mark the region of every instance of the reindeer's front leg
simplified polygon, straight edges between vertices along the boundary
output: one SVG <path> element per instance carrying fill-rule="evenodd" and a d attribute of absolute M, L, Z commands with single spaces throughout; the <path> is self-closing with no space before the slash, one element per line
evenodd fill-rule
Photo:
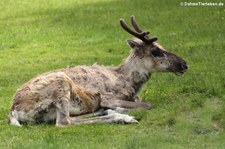
<path fill-rule="evenodd" d="M 101 107 L 106 108 L 114 109 L 118 107 L 130 109 L 135 109 L 139 108 L 150 109 L 151 107 L 151 105 L 147 103 L 141 102 L 135 102 L 123 100 L 113 99 L 109 99 L 111 100 L 102 100 L 100 104 Z"/>
<path fill-rule="evenodd" d="M 90 118 L 75 117 L 71 118 L 71 124 L 74 125 L 84 124 L 101 123 L 124 123 L 122 124 L 138 123 L 138 121 L 132 116 L 128 116 L 130 115 L 124 114 L 118 113 L 118 112 L 111 109 L 109 109 L 104 112 L 105 115 L 101 116 L 98 116 Z"/>

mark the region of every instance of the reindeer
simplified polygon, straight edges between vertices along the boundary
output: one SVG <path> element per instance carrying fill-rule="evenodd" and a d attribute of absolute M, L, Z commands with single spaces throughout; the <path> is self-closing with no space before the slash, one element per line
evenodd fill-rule
<path fill-rule="evenodd" d="M 141 99 L 138 95 L 144 83 L 146 83 L 150 78 L 152 73 L 157 72 L 172 72 L 178 75 L 183 74 L 188 68 L 187 64 L 184 60 L 172 53 L 168 52 L 161 46 L 155 42 L 158 39 L 156 37 L 148 38 L 149 31 L 142 31 L 136 23 L 134 16 L 131 16 L 131 23 L 135 30 L 130 29 L 124 20 L 120 18 L 120 24 L 125 31 L 126 31 L 137 38 L 126 40 L 131 49 L 130 54 L 120 66 L 116 67 L 110 67 L 100 66 L 95 64 L 91 66 L 79 66 L 61 69 L 39 75 L 28 82 L 16 91 L 9 115 L 9 123 L 13 125 L 20 126 L 24 123 L 38 123 L 42 122 L 49 123 L 54 123 L 58 126 L 75 125 L 86 123 L 93 123 L 97 122 L 108 123 L 138 123 L 135 117 L 123 113 L 129 109 L 135 109 L 139 108 L 150 109 L 151 105 L 141 101 Z"/>

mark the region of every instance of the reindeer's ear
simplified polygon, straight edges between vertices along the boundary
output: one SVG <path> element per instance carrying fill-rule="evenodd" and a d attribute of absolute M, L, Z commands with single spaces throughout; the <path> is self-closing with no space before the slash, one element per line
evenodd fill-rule
<path fill-rule="evenodd" d="M 128 38 L 127 42 L 131 48 L 132 48 L 140 46 L 139 43 L 136 42 L 136 41 L 129 39 Z"/>
<path fill-rule="evenodd" d="M 127 41 L 129 45 L 132 49 L 136 55 L 140 56 L 140 58 L 143 58 L 144 54 L 144 52 L 143 45 L 140 43 L 134 40 L 129 39 L 128 41 L 127 39 Z"/>

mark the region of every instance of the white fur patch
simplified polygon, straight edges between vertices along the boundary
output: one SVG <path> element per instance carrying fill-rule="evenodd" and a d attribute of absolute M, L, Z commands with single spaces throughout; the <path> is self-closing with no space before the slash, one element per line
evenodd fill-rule
<path fill-rule="evenodd" d="M 11 125 L 20 126 L 21 127 L 20 123 L 19 122 L 16 118 L 12 117 L 10 117 L 10 123 Z"/>
<path fill-rule="evenodd" d="M 20 126 L 21 126 L 18 120 L 18 116 L 17 111 L 11 111 L 9 119 L 11 125 Z"/>
<path fill-rule="evenodd" d="M 128 123 L 126 124 L 131 123 L 138 123 L 138 121 L 132 116 L 130 116 L 126 114 L 122 114 L 118 113 L 115 111 L 111 109 L 109 109 L 107 110 L 103 113 L 108 114 L 109 118 L 110 117 L 107 121 L 107 122 L 118 123 Z"/>

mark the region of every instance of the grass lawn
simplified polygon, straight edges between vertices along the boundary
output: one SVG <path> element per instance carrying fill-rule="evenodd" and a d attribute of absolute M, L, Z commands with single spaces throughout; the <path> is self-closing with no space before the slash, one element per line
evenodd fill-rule
<path fill-rule="evenodd" d="M 202 6 L 190 7 L 180 6 L 180 0 L 166 0 L 162 1 L 152 0 L 69 0 L 65 1 L 61 0 L 0 0 L 0 7 L 0 124 L 0 148 L 31 149 L 64 148 L 79 148 L 114 149 L 169 148 L 174 149 L 178 148 L 215 149 L 225 149 L 225 33 L 225 6 Z M 142 28 L 151 30 L 151 34 L 159 38 L 158 42 L 170 51 L 184 58 L 188 63 L 190 68 L 183 76 L 179 77 L 169 73 L 163 73 L 153 74 L 151 79 L 140 94 L 146 102 L 150 102 L 155 106 L 151 111 L 141 110 L 130 113 L 142 119 L 139 124 L 130 125 L 110 124 L 99 124 L 72 126 L 64 128 L 57 128 L 53 125 L 28 125 L 20 128 L 7 125 L 7 115 L 11 105 L 12 97 L 18 87 L 38 74 L 59 68 L 84 64 L 90 65 L 96 62 L 103 65 L 118 65 L 129 53 L 129 49 L 125 41 L 132 37 L 120 28 L 118 21 L 121 17 L 128 20 L 133 13 Z"/>

